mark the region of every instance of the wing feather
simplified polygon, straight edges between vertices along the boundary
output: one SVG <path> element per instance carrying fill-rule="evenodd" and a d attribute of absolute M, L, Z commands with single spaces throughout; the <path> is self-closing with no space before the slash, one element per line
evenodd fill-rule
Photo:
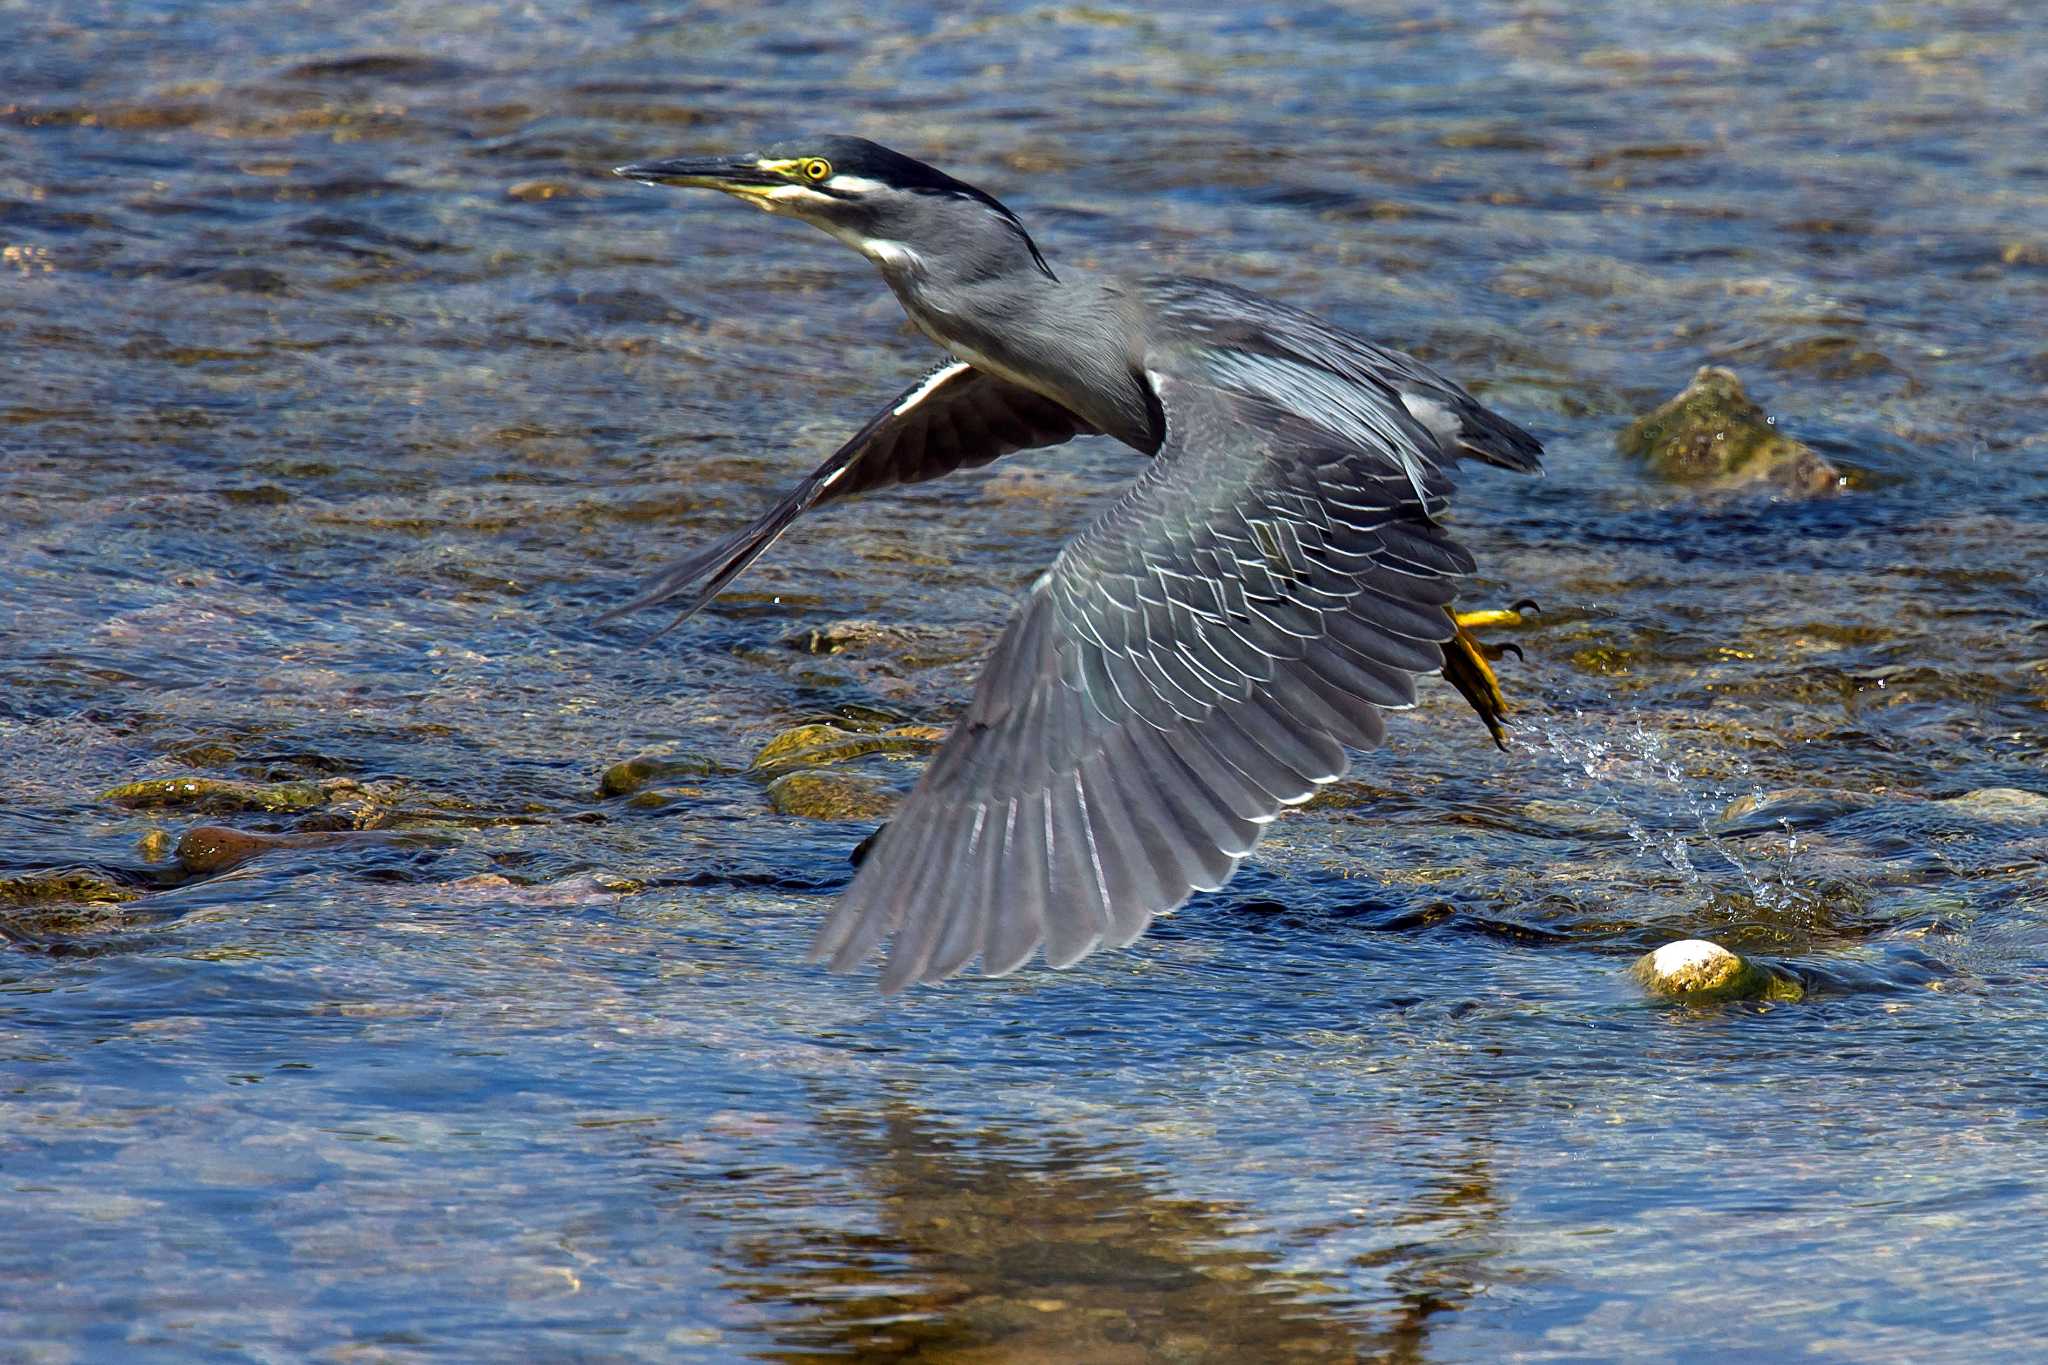
<path fill-rule="evenodd" d="M 1059 444 L 1096 429 L 1054 401 L 956 360 L 934 370 L 898 397 L 756 521 L 701 550 L 673 562 L 648 579 L 634 598 L 596 618 L 600 623 L 649 607 L 668 605 L 677 613 L 662 631 L 675 628 L 703 607 L 750 566 L 801 515 L 815 507 L 890 486 L 930 480 L 961 469 L 979 467 L 1015 451 Z"/>
<path fill-rule="evenodd" d="M 1194 890 L 1221 887 L 1276 813 L 1344 773 L 1348 749 L 1374 746 L 1384 735 L 1383 711 L 1414 704 L 1416 675 L 1440 669 L 1450 626 L 1443 609 L 1472 561 L 1435 520 L 1451 491 L 1429 430 L 1384 386 L 1353 384 L 1330 422 L 1304 419 L 1296 399 L 1329 399 L 1324 385 L 1257 357 L 1222 366 L 1198 347 L 1178 352 L 1150 375 L 1166 419 L 1166 438 L 1153 465 L 1065 548 L 1013 617 L 966 712 L 820 932 L 813 955 L 846 970 L 894 932 L 883 989 L 946 978 L 979 957 L 985 974 L 1009 973 L 1039 950 L 1057 967 L 1131 940 Z"/>

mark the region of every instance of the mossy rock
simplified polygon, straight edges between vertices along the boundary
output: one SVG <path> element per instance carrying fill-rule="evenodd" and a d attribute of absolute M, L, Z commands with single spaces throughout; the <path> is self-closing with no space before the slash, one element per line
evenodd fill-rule
<path fill-rule="evenodd" d="M 770 808 L 782 815 L 826 821 L 875 821 L 886 817 L 894 806 L 894 797 L 876 782 L 846 774 L 800 770 L 778 777 L 766 788 Z"/>
<path fill-rule="evenodd" d="M 336 791 L 355 790 L 355 783 L 344 780 L 324 782 L 255 783 L 196 777 L 142 779 L 103 791 L 100 800 L 134 808 L 178 808 L 218 812 L 255 811 L 282 813 L 305 811 L 326 805 Z"/>
<path fill-rule="evenodd" d="M 1653 996 L 1690 1004 L 1700 1004 L 1739 1000 L 1798 1001 L 1805 994 L 1798 982 L 1784 978 L 1718 944 L 1697 938 L 1668 943 L 1638 959 L 1630 974 Z"/>
<path fill-rule="evenodd" d="M 844 762 L 877 753 L 923 754 L 931 751 L 943 740 L 945 731 L 932 726 L 900 725 L 870 733 L 853 732 L 830 724 L 818 723 L 799 726 L 775 736 L 755 757 L 751 769 L 758 774 Z"/>
<path fill-rule="evenodd" d="M 1671 482 L 1718 488 L 1765 484 L 1790 492 L 1819 495 L 1841 485 L 1841 473 L 1811 448 L 1781 432 L 1745 392 L 1736 374 L 1722 367 L 1702 367 L 1683 391 L 1633 423 L 1617 437 L 1617 446 L 1623 455 L 1642 461 L 1653 475 Z"/>
<path fill-rule="evenodd" d="M 140 893 L 132 888 L 120 885 L 93 871 L 74 868 L 35 872 L 0 879 L 0 907 L 20 907 L 59 904 L 115 904 L 137 899 Z"/>
<path fill-rule="evenodd" d="M 131 922 L 125 903 L 139 899 L 141 893 L 88 869 L 72 868 L 34 872 L 0 879 L 0 939 L 36 940 L 50 936 L 73 937 L 100 934 L 119 930 Z"/>

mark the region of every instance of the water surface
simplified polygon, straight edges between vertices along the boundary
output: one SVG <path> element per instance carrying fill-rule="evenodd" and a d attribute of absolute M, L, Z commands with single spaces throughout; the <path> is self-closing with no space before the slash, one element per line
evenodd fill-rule
<path fill-rule="evenodd" d="M 0 15 L 0 915 L 0 1216 L 0 1339 L 22 1360 L 1468 1360 L 1793 1354 L 1839 1360 L 2012 1357 L 2048 1333 L 2048 802 L 1974 792 L 2048 792 L 2047 25 L 2025 3 L 1128 7 L 389 4 L 315 8 L 84 2 Z M 873 135 L 939 162 L 1009 201 L 1055 261 L 1204 272 L 1253 284 L 1432 358 L 1548 441 L 1546 480 L 1471 472 L 1456 517 L 1485 571 L 1472 600 L 1544 605 L 1503 669 L 1522 721 L 1503 755 L 1440 687 L 1342 785 L 1276 826 L 1247 871 L 1125 952 L 889 1002 L 800 961 L 862 827 L 776 817 L 746 764 L 775 732 L 814 717 L 947 723 L 1020 589 L 1133 464 L 1108 444 L 1068 446 L 810 520 L 726 600 L 662 641 L 589 622 L 656 563 L 746 519 L 932 359 L 866 265 L 814 232 L 602 174 L 634 156 L 747 148 L 808 125 Z M 1849 475 L 1835 498 L 1701 497 L 1653 484 L 1614 454 L 1613 433 L 1713 362 Z M 1625 974 L 1637 953 L 1694 933 L 1742 947 L 1804 987 L 1801 1001 L 1691 1009 L 1646 1001 Z M 144 848 L 206 824 L 327 839 L 197 877 Z M 294 809 L 107 801 L 117 783 L 185 777 L 303 785 Z M 645 798 L 602 796 L 602 770 L 648 750 L 684 761 Z M 825 656 L 787 642 L 846 619 L 917 630 Z M 877 755 L 857 771 L 905 787 L 916 760 Z M 1807 791 L 1728 820 L 1734 801 Z"/>

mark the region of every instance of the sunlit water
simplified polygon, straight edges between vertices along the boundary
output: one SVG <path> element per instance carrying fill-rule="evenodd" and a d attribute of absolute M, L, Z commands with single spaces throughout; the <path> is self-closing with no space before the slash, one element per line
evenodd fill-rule
<path fill-rule="evenodd" d="M 114 5 L 0 6 L 0 924 L 1 1356 L 11 1359 L 1313 1360 L 1659 1357 L 2014 1358 L 2048 1335 L 2048 814 L 2000 788 L 2048 794 L 2048 342 L 2048 28 L 2030 4 L 1467 4 L 1376 10 L 529 5 Z M 1055 259 L 1227 275 L 1421 350 L 1547 439 L 1550 477 L 1468 476 L 1457 523 L 1487 572 L 1474 600 L 1542 603 L 1503 670 L 1522 722 L 1505 756 L 1440 688 L 1344 784 L 1276 826 L 1245 873 L 1126 952 L 887 1002 L 800 959 L 861 827 L 775 817 L 745 766 L 769 735 L 819 714 L 947 721 L 1018 591 L 1132 464 L 1113 447 L 1067 447 L 807 522 L 724 603 L 662 641 L 588 623 L 642 572 L 756 510 L 930 359 L 866 266 L 815 233 L 601 174 L 635 155 L 747 147 L 805 125 L 866 133 L 926 154 L 1007 198 Z M 1850 472 L 1837 498 L 1697 497 L 1650 484 L 1613 452 L 1613 433 L 1707 362 L 1734 366 L 1783 425 Z M 1695 933 L 1740 947 L 1805 989 L 1800 1001 L 1689 1009 L 1646 1001 L 1625 970 L 1644 949 Z M 321 784 L 308 809 L 130 808 L 101 798 L 123 781 L 183 776 Z M 141 850 L 204 823 L 272 833 L 381 830 L 196 877 Z M 810 655 L 787 639 L 849 618 L 920 627 L 916 643 Z M 650 749 L 694 759 L 643 802 L 598 794 L 605 766 Z M 858 769 L 905 786 L 915 762 L 877 756 Z"/>

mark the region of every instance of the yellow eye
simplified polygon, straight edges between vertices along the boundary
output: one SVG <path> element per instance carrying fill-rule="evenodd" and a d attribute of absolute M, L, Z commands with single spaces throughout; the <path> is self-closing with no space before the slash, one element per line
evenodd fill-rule
<path fill-rule="evenodd" d="M 805 158 L 800 163 L 799 169 L 804 178 L 813 182 L 823 181 L 833 175 L 832 167 L 828 160 L 820 158 Z"/>

